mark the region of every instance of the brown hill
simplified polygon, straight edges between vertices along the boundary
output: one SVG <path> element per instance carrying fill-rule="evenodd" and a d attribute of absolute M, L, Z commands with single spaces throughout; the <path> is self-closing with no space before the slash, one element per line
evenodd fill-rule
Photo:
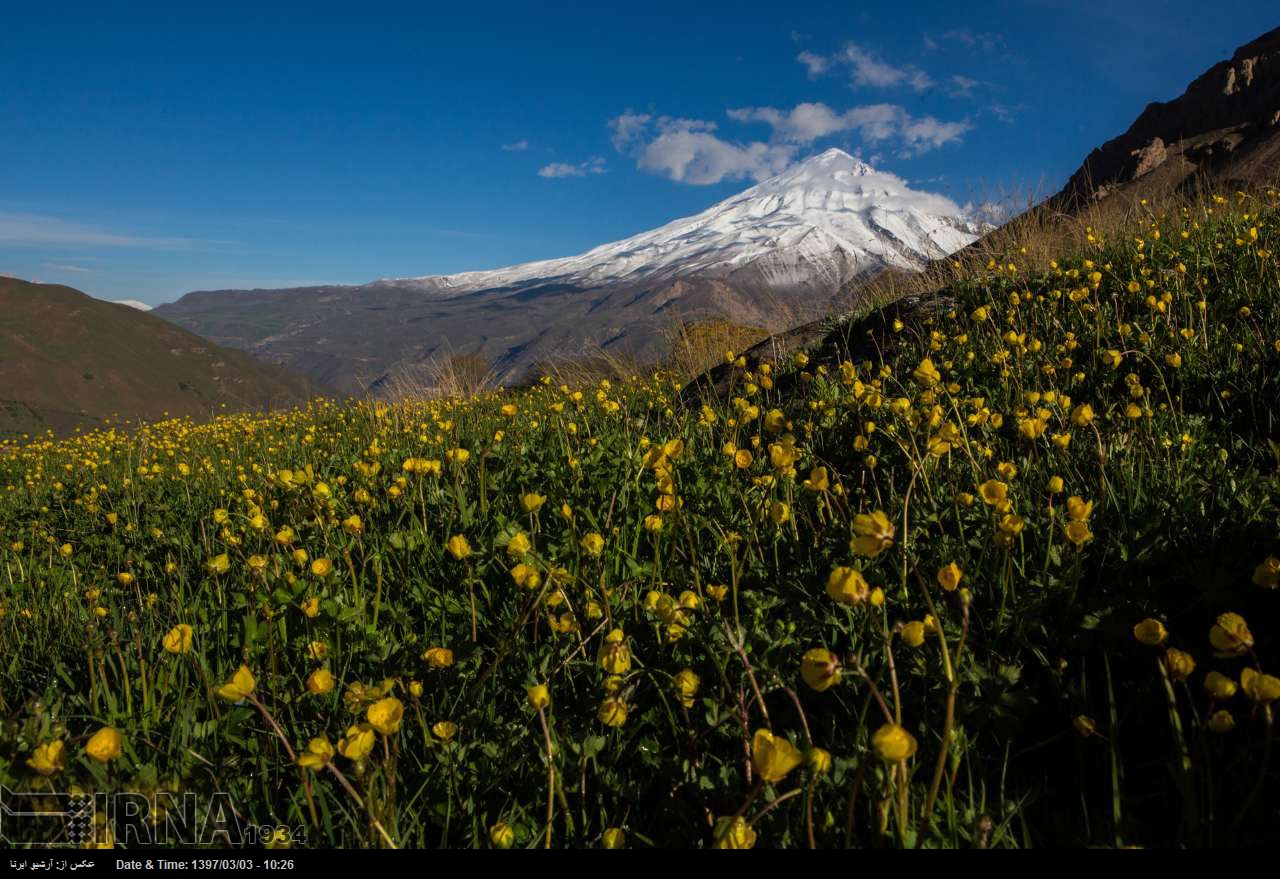
<path fill-rule="evenodd" d="M 131 307 L 97 300 L 69 287 L 34 283 L 0 276 L 0 436 L 95 427 L 105 422 L 162 418 L 164 413 L 202 417 L 226 409 L 265 408 L 298 404 L 323 390 L 303 378 L 236 351 L 220 348 L 172 324 Z"/>
<path fill-rule="evenodd" d="M 1120 191 L 1145 197 L 1187 185 L 1198 178 L 1207 177 L 1223 183 L 1254 184 L 1273 181 L 1280 166 L 1280 27 L 1237 49 L 1230 60 L 1217 63 L 1189 85 L 1183 95 L 1171 101 L 1150 103 L 1125 133 L 1094 150 L 1055 198 L 1056 207 L 1077 208 Z"/>

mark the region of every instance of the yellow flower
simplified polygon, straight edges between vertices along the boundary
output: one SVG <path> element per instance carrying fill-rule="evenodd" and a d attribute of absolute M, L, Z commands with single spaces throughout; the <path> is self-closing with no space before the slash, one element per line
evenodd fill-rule
<path fill-rule="evenodd" d="M 515 832 L 509 825 L 504 822 L 497 822 L 489 828 L 489 838 L 491 843 L 498 849 L 510 849 L 515 841 Z"/>
<path fill-rule="evenodd" d="M 1170 647 L 1166 652 L 1163 660 L 1166 669 L 1171 678 L 1178 681 L 1183 681 L 1194 671 L 1195 665 L 1194 659 L 1189 653 Z"/>
<path fill-rule="evenodd" d="M 1218 656 L 1223 658 L 1242 655 L 1248 652 L 1254 643 L 1254 639 L 1243 617 L 1235 613 L 1227 613 L 1219 616 L 1215 624 L 1210 630 L 1209 639 Z"/>
<path fill-rule="evenodd" d="M 299 608 L 307 618 L 313 619 L 319 614 L 320 608 L 320 602 L 318 597 L 313 596 L 304 599 Z"/>
<path fill-rule="evenodd" d="M 1048 491 L 1052 494 L 1059 494 L 1064 490 L 1065 484 L 1063 478 L 1060 476 L 1055 475 L 1050 478 L 1047 485 Z"/>
<path fill-rule="evenodd" d="M 1096 733 L 1096 723 L 1092 718 L 1087 715 L 1082 714 L 1076 716 L 1073 720 L 1073 726 L 1077 732 L 1082 736 L 1088 736 Z"/>
<path fill-rule="evenodd" d="M 746 469 L 750 467 L 753 461 L 753 456 L 751 452 L 745 449 L 738 449 L 734 455 L 734 462 L 736 467 L 740 469 Z"/>
<path fill-rule="evenodd" d="M 230 571 L 231 564 L 229 554 L 223 553 L 217 555 L 207 563 L 207 567 L 210 573 L 217 574 L 224 574 Z"/>
<path fill-rule="evenodd" d="M 1004 502 L 1007 498 L 1008 487 L 1006 483 L 992 479 L 981 484 L 978 488 L 979 495 L 986 504 L 990 506 L 995 506 Z"/>
<path fill-rule="evenodd" d="M 229 681 L 220 687 L 217 692 L 220 697 L 235 702 L 243 700 L 254 692 L 256 685 L 256 680 L 247 666 L 242 664 Z"/>
<path fill-rule="evenodd" d="M 625 634 L 621 629 L 615 628 L 606 636 L 604 644 L 598 652 L 597 660 L 601 668 L 611 675 L 622 675 L 629 671 L 631 666 L 631 653 L 625 642 Z"/>
<path fill-rule="evenodd" d="M 307 678 L 305 682 L 306 690 L 313 695 L 322 695 L 332 691 L 336 683 L 333 676 L 327 669 L 321 668 L 313 671 Z"/>
<path fill-rule="evenodd" d="M 1093 536 L 1086 522 L 1073 520 L 1067 523 L 1064 527 L 1064 533 L 1068 540 L 1073 543 L 1076 547 L 1082 547 L 1084 543 L 1092 539 Z"/>
<path fill-rule="evenodd" d="M 457 560 L 461 560 L 469 556 L 472 550 L 466 537 L 462 535 L 455 535 L 450 537 L 446 544 L 447 551 Z"/>
<path fill-rule="evenodd" d="M 442 669 L 450 667 L 454 661 L 454 656 L 452 650 L 439 646 L 428 648 L 421 657 L 433 668 L 438 669 Z"/>
<path fill-rule="evenodd" d="M 830 753 L 824 749 L 820 748 L 812 748 L 806 756 L 806 762 L 815 774 L 822 775 L 828 773 L 832 767 L 832 757 Z"/>
<path fill-rule="evenodd" d="M 531 514 L 539 510 L 547 500 L 546 496 L 530 492 L 521 495 L 520 500 L 521 507 L 526 514 Z"/>
<path fill-rule="evenodd" d="M 769 783 L 777 783 L 803 762 L 803 754 L 785 738 L 775 736 L 767 729 L 760 729 L 754 733 L 752 745 L 752 763 L 758 777 Z"/>
<path fill-rule="evenodd" d="M 1067 501 L 1068 515 L 1071 520 L 1077 522 L 1087 522 L 1091 515 L 1093 508 L 1093 501 L 1086 502 L 1081 498 L 1077 496 L 1070 496 Z"/>
<path fill-rule="evenodd" d="M 1248 666 L 1241 672 L 1241 689 L 1250 700 L 1264 704 L 1268 704 L 1280 698 L 1280 678 L 1259 672 Z"/>
<path fill-rule="evenodd" d="M 528 687 L 526 691 L 529 704 L 536 710 L 543 710 L 549 706 L 550 702 L 549 690 L 547 684 L 539 684 Z"/>
<path fill-rule="evenodd" d="M 510 539 L 507 545 L 506 550 L 508 555 L 514 558 L 521 558 L 531 550 L 531 544 L 525 533 L 519 532 Z"/>
<path fill-rule="evenodd" d="M 790 509 L 786 503 L 779 501 L 774 501 L 770 504 L 769 511 L 769 516 L 775 525 L 782 525 L 790 519 Z"/>
<path fill-rule="evenodd" d="M 539 587 L 541 583 L 541 576 L 537 570 L 531 566 L 524 563 L 518 563 L 508 572 L 517 586 L 530 589 L 535 589 Z"/>
<path fill-rule="evenodd" d="M 312 575 L 321 578 L 327 577 L 333 571 L 333 564 L 331 560 L 327 558 L 317 558 L 311 562 L 310 569 Z"/>
<path fill-rule="evenodd" d="M 612 827 L 605 830 L 602 835 L 602 845 L 604 849 L 609 850 L 621 849 L 625 847 L 626 837 L 625 832 L 620 828 Z"/>
<path fill-rule="evenodd" d="M 854 553 L 870 557 L 874 557 L 892 545 L 895 531 L 886 514 L 878 510 L 870 514 L 860 513 L 854 517 L 853 526 L 856 536 L 851 540 L 850 547 Z"/>
<path fill-rule="evenodd" d="M 394 697 L 387 697 L 378 701 L 368 708 L 366 719 L 372 727 L 384 735 L 392 735 L 400 729 L 403 717 L 403 705 L 400 700 Z"/>
<path fill-rule="evenodd" d="M 912 648 L 919 648 L 924 642 L 926 633 L 924 623 L 920 621 L 910 621 L 903 626 L 900 633 L 903 641 L 906 645 Z"/>
<path fill-rule="evenodd" d="M 300 767 L 313 770 L 319 770 L 332 760 L 335 750 L 327 737 L 322 735 L 311 739 L 303 753 L 298 756 L 297 763 Z"/>
<path fill-rule="evenodd" d="M 1263 588 L 1274 589 L 1280 587 L 1280 558 L 1270 556 L 1255 568 L 1252 578 L 1253 583 Z"/>
<path fill-rule="evenodd" d="M 597 719 L 609 727 L 620 727 L 626 722 L 628 707 L 625 701 L 616 696 L 609 696 L 602 701 L 597 713 Z"/>
<path fill-rule="evenodd" d="M 1217 701 L 1227 701 L 1236 693 L 1238 688 L 1235 680 L 1216 671 L 1211 671 L 1205 676 L 1204 687 L 1211 697 Z"/>
<path fill-rule="evenodd" d="M 85 746 L 85 753 L 92 759 L 100 763 L 106 763 L 121 756 L 122 752 L 122 742 L 120 734 L 112 727 L 108 726 L 101 728 L 90 737 Z"/>
<path fill-rule="evenodd" d="M 360 761 L 367 757 L 372 751 L 376 743 L 376 735 L 373 727 L 366 723 L 349 726 L 344 737 L 340 739 L 337 745 L 337 752 L 351 761 Z"/>
<path fill-rule="evenodd" d="M 840 682 L 842 673 L 839 657 L 827 648 L 811 648 L 803 654 L 800 671 L 802 679 L 813 690 L 821 692 Z"/>
<path fill-rule="evenodd" d="M 580 542 L 581 547 L 585 552 L 594 557 L 599 556 L 603 550 L 605 542 L 602 536 L 594 531 L 583 536 Z"/>
<path fill-rule="evenodd" d="M 815 492 L 823 492 L 829 490 L 829 478 L 827 468 L 821 466 L 812 468 L 807 479 L 803 480 L 803 485 L 807 490 Z"/>
<path fill-rule="evenodd" d="M 459 728 L 457 724 L 451 721 L 446 720 L 435 723 L 431 728 L 433 735 L 446 743 L 452 740 L 456 735 Z"/>
<path fill-rule="evenodd" d="M 930 358 L 925 357 L 913 371 L 912 375 L 917 384 L 926 388 L 931 388 L 938 384 L 942 377 Z"/>
<path fill-rule="evenodd" d="M 700 687 L 700 677 L 689 668 L 684 668 L 673 677 L 673 681 L 676 693 L 683 707 L 687 709 L 692 707 Z"/>
<path fill-rule="evenodd" d="M 1161 622 L 1152 618 L 1147 618 L 1134 626 L 1133 630 L 1134 636 L 1141 644 L 1154 647 L 1163 644 L 1167 637 L 1167 631 Z"/>
<path fill-rule="evenodd" d="M 191 651 L 193 639 L 193 628 L 188 624 L 179 624 L 171 629 L 163 638 L 162 644 L 165 651 L 175 654 L 182 654 Z"/>
<path fill-rule="evenodd" d="M 66 750 L 65 743 L 60 739 L 37 746 L 33 751 L 31 757 L 27 759 L 26 765 L 35 771 L 49 777 L 65 768 L 66 760 Z"/>
<path fill-rule="evenodd" d="M 352 535 L 359 535 L 363 533 L 364 528 L 360 516 L 356 515 L 352 515 L 343 521 L 342 524 L 343 530 Z"/>
<path fill-rule="evenodd" d="M 963 573 L 960 567 L 952 562 L 937 571 L 937 581 L 944 590 L 950 592 L 956 590 L 961 580 Z"/>
<path fill-rule="evenodd" d="M 1086 403 L 1076 405 L 1070 415 L 1070 419 L 1073 425 L 1081 427 L 1089 425 L 1094 420 L 1094 412 L 1091 406 Z"/>
<path fill-rule="evenodd" d="M 826 588 L 827 593 L 831 598 L 840 603 L 853 606 L 865 601 L 870 591 L 869 585 L 859 571 L 846 567 L 841 566 L 834 569 L 829 576 Z"/>
<path fill-rule="evenodd" d="M 1224 734 L 1230 732 L 1236 725 L 1233 715 L 1227 710 L 1223 709 L 1214 712 L 1209 719 L 1208 725 L 1211 731 L 1217 734 Z"/>
<path fill-rule="evenodd" d="M 714 845 L 715 849 L 743 850 L 753 848 L 758 835 L 743 817 L 721 819 L 717 824 Z M 804 355 L 797 355 L 798 358 Z"/>
<path fill-rule="evenodd" d="M 902 726 L 892 723 L 888 723 L 881 726 L 873 735 L 871 741 L 872 747 L 879 758 L 886 762 L 895 763 L 903 761 L 914 755 L 917 749 L 916 739 Z"/>

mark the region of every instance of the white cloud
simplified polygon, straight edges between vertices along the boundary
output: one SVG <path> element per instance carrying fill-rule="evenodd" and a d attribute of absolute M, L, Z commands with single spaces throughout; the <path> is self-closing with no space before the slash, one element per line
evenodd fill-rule
<path fill-rule="evenodd" d="M 808 74 L 810 78 L 815 78 L 826 73 L 830 69 L 831 61 L 827 57 L 808 51 L 802 51 L 797 56 L 797 61 L 806 66 Z"/>
<path fill-rule="evenodd" d="M 528 140 L 522 140 L 524 139 L 512 143 L 504 144 L 500 147 L 503 151 L 514 152 L 527 150 L 529 146 Z"/>
<path fill-rule="evenodd" d="M 943 39 L 961 45 L 970 50 L 979 49 L 984 52 L 989 53 L 999 49 L 1007 49 L 1007 44 L 1002 34 L 989 32 L 976 32 L 969 29 L 955 29 L 944 34 Z"/>
<path fill-rule="evenodd" d="M 978 87 L 983 85 L 982 81 L 958 74 L 950 77 L 949 80 L 948 94 L 953 97 L 966 98 L 971 97 L 973 93 Z"/>
<path fill-rule="evenodd" d="M 679 182 L 701 185 L 714 184 L 726 179 L 748 178 L 762 180 L 785 169 L 795 157 L 795 146 L 757 142 L 737 144 L 723 140 L 706 130 L 673 130 L 663 132 L 640 150 L 637 163 L 641 169 L 662 175 Z"/>
<path fill-rule="evenodd" d="M 848 42 L 835 54 L 826 56 L 807 51 L 800 52 L 795 59 L 804 65 L 810 78 L 815 78 L 833 71 L 838 67 L 848 68 L 854 88 L 865 87 L 884 89 L 904 87 L 919 93 L 932 88 L 935 83 L 928 73 L 913 64 L 896 66 L 887 62 L 870 50 L 854 42 Z"/>
<path fill-rule="evenodd" d="M 932 79 L 923 71 L 913 65 L 896 67 L 885 62 L 873 53 L 852 42 L 848 42 L 837 55 L 837 59 L 850 67 L 854 85 L 887 88 L 905 85 L 918 92 L 925 91 L 933 85 Z"/>
<path fill-rule="evenodd" d="M 27 246 L 86 246 L 132 248 L 160 250 L 192 250 L 198 243 L 192 239 L 173 237 L 154 237 L 119 233 L 53 217 L 38 215 L 0 212 L 0 244 Z"/>
<path fill-rule="evenodd" d="M 52 270 L 73 273 L 93 273 L 92 269 L 69 264 L 49 263 L 43 263 L 44 267 Z"/>
<path fill-rule="evenodd" d="M 818 138 L 845 130 L 850 126 L 842 114 L 837 114 L 823 103 L 801 103 L 790 111 L 780 111 L 771 107 L 729 109 L 726 115 L 738 122 L 765 122 L 773 128 L 775 139 L 795 143 L 808 143 Z"/>
<path fill-rule="evenodd" d="M 901 106 L 886 103 L 858 106 L 839 114 L 823 103 L 803 103 L 788 111 L 767 107 L 730 109 L 729 117 L 742 122 L 764 122 L 772 127 L 774 140 L 786 143 L 803 144 L 837 133 L 853 132 L 867 145 L 896 144 L 901 155 L 918 155 L 959 139 L 973 127 L 969 121 L 943 122 L 931 116 L 914 117 Z"/>
<path fill-rule="evenodd" d="M 608 125 L 612 132 L 611 140 L 616 150 L 624 150 L 638 139 L 643 133 L 652 119 L 650 114 L 633 113 L 629 108 L 620 115 L 609 121 Z"/>
<path fill-rule="evenodd" d="M 577 164 L 563 163 L 551 163 L 539 169 L 537 175 L 546 178 L 583 177 L 590 175 L 606 173 L 605 161 L 602 157 L 595 156 Z"/>
<path fill-rule="evenodd" d="M 901 106 L 885 103 L 859 106 L 839 113 L 823 103 L 801 103 L 788 110 L 769 107 L 730 108 L 725 112 L 730 120 L 744 124 L 763 123 L 772 129 L 768 141 L 732 141 L 718 136 L 716 124 L 710 121 L 626 113 L 610 121 L 618 150 L 635 157 L 639 169 L 679 182 L 701 185 L 718 183 L 727 179 L 761 180 L 782 171 L 794 161 L 802 148 L 817 140 L 839 133 L 855 134 L 866 146 L 884 147 L 902 157 L 916 156 L 960 139 L 972 127 L 969 121 L 944 122 L 930 116 L 913 116 Z"/>
<path fill-rule="evenodd" d="M 905 154 L 918 155 L 959 140 L 973 127 L 968 121 L 942 122 L 930 116 L 913 118 L 904 112 L 900 129 L 901 139 L 905 146 Z"/>

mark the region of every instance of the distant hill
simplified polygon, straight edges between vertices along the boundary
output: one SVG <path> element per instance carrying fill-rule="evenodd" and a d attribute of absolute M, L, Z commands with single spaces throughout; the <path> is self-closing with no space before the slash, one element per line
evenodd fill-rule
<path fill-rule="evenodd" d="M 1273 182 L 1280 170 L 1280 27 L 1237 49 L 1230 60 L 1219 62 L 1193 81 L 1181 96 L 1171 101 L 1150 103 L 1125 133 L 1094 149 L 1052 202 L 1059 207 L 1076 208 L 1122 191 L 1141 197 L 1180 187 L 1202 176 L 1226 183 L 1249 184 Z"/>
<path fill-rule="evenodd" d="M 783 329 L 813 315 L 829 312 L 844 288 L 854 279 L 865 279 L 889 267 L 910 272 L 969 243 L 986 228 L 947 198 L 912 189 L 897 176 L 880 172 L 840 150 L 832 148 L 697 214 L 575 256 L 457 275 L 382 279 L 363 286 L 324 286 L 275 290 L 200 291 L 159 307 L 153 312 L 217 343 L 246 350 L 348 392 L 376 391 L 442 354 L 482 358 L 503 381 L 520 380 L 541 364 L 606 351 L 654 361 L 666 353 L 666 334 L 674 322 L 729 319 L 740 325 Z"/>
<path fill-rule="evenodd" d="M 236 351 L 220 348 L 176 326 L 130 306 L 98 300 L 72 288 L 0 277 L 0 436 L 101 426 L 105 420 L 156 419 L 164 415 L 206 416 L 221 409 L 265 408 L 299 403 L 323 391 L 310 381 Z"/>

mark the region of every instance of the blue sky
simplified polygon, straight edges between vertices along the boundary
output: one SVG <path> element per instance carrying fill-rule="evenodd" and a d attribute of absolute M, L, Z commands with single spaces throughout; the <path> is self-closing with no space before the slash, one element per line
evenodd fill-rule
<path fill-rule="evenodd" d="M 703 209 L 775 170 L 829 146 L 844 147 L 922 187 L 967 203 L 1006 193 L 1055 191 L 1093 146 L 1123 131 L 1148 101 L 1174 98 L 1196 74 L 1280 22 L 1274 2 L 1105 4 L 1101 3 L 716 3 L 637 4 L 366 4 L 347 6 L 252 4 L 6 4 L 0 45 L 0 272 L 74 286 L 104 298 L 165 302 L 193 289 L 347 282 L 485 268 L 580 251 Z"/>

